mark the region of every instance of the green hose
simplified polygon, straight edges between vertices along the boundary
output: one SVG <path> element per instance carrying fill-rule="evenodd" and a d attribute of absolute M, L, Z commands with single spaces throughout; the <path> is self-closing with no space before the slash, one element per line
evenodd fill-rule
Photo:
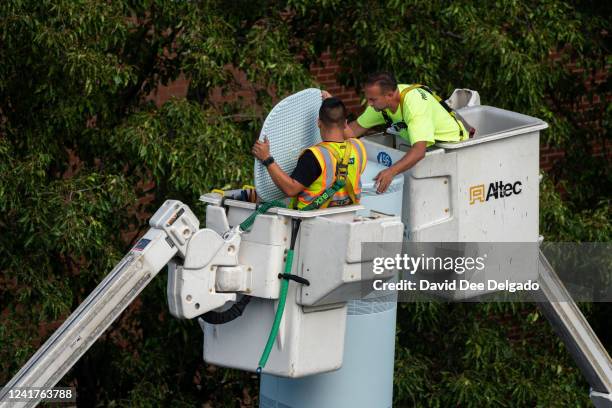
<path fill-rule="evenodd" d="M 256 370 L 257 374 L 261 374 L 263 368 L 266 364 L 279 330 L 280 323 L 282 319 L 285 306 L 289 283 L 288 279 L 282 279 L 279 297 L 279 301 L 274 320 L 265 348 L 263 352 Z M 287 255 L 285 264 L 284 273 L 286 275 L 290 274 L 292 269 L 292 264 L 295 244 L 301 221 L 300 219 L 292 219 L 292 233 L 290 245 Z"/>
<path fill-rule="evenodd" d="M 265 347 L 256 370 L 256 374 L 260 375 L 267 362 L 275 340 L 278 334 L 279 327 L 283 316 L 289 284 L 288 280 L 285 276 L 281 281 L 278 306 L 275 315 L 274 321 Z M 325 192 L 309 205 L 303 208 L 302 211 L 314 210 L 317 209 L 326 202 L 340 189 L 345 185 L 345 180 L 337 180 L 332 186 L 324 191 Z M 284 271 L 284 275 L 290 275 L 292 268 L 292 263 L 295 244 L 301 220 L 299 219 L 292 219 L 292 234 L 290 248 L 287 254 Z M 245 231 L 252 226 L 256 217 L 270 208 L 276 206 L 284 206 L 282 203 L 278 205 L 278 201 L 263 204 L 259 209 L 245 220 L 239 227 Z"/>
<path fill-rule="evenodd" d="M 284 310 L 288 291 L 289 281 L 282 278 L 279 297 L 279 301 L 274 320 L 266 345 L 258 364 L 257 372 L 259 375 L 266 364 L 278 333 Z M 293 254 L 293 248 L 288 251 L 284 272 L 287 273 L 291 273 Z"/>
<path fill-rule="evenodd" d="M 256 372 L 260 375 L 266 364 L 270 354 L 279 329 L 285 307 L 289 284 L 288 279 L 282 279 L 280 288 L 279 301 L 274 320 L 267 342 L 259 362 Z M 262 214 L 271 208 L 276 207 L 285 207 L 284 202 L 277 200 L 275 201 L 263 203 L 260 207 L 239 225 L 240 230 L 247 231 L 252 227 L 258 215 Z M 284 271 L 284 275 L 290 275 L 292 268 L 292 264 L 295 244 L 301 220 L 297 219 L 292 219 L 292 233 L 290 247 L 287 254 Z"/>
<path fill-rule="evenodd" d="M 260 374 L 268 359 L 275 339 L 277 335 L 285 306 L 288 289 L 288 280 L 282 279 L 279 297 L 279 302 L 272 328 L 265 348 L 260 359 L 257 373 Z M 284 201 L 276 200 L 269 202 L 263 203 L 246 219 L 239 225 L 240 230 L 245 231 L 249 231 L 252 227 L 257 217 L 273 207 L 285 207 Z M 287 254 L 285 266 L 285 273 L 288 274 L 291 272 L 292 266 L 293 253 L 297 231 L 299 227 L 299 221 L 296 223 L 294 219 L 290 248 Z"/>

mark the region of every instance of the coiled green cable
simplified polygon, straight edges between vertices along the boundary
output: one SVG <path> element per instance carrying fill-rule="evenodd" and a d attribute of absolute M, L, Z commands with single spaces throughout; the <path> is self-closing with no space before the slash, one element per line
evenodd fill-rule
<path fill-rule="evenodd" d="M 288 279 L 282 279 L 280 288 L 279 301 L 272 327 L 265 347 L 259 362 L 256 372 L 260 375 L 266 364 L 272 349 L 275 340 L 278 334 L 278 332 L 283 315 L 288 291 L 289 283 Z M 264 203 L 246 219 L 242 222 L 239 226 L 242 231 L 249 231 L 252 227 L 258 215 L 262 214 L 274 207 L 285 207 L 284 201 L 277 200 Z M 290 274 L 292 269 L 294 250 L 301 220 L 297 219 L 292 219 L 292 233 L 290 245 L 286 258 L 284 270 L 284 274 Z"/>
<path fill-rule="evenodd" d="M 261 374 L 263 368 L 266 364 L 278 333 L 278 331 L 283 314 L 285 306 L 289 283 L 288 279 L 282 279 L 281 283 L 278 306 L 275 315 L 274 321 L 265 347 L 256 370 L 257 374 Z M 292 232 L 290 248 L 287 254 L 284 271 L 285 274 L 290 274 L 292 269 L 292 264 L 295 244 L 301 221 L 300 219 L 292 219 Z"/>
<path fill-rule="evenodd" d="M 261 357 L 256 371 L 259 375 L 266 364 L 278 333 L 284 310 L 288 291 L 289 281 L 282 278 L 281 283 L 278 306 L 275 314 L 275 318 L 264 350 Z M 287 256 L 287 260 L 285 264 L 285 273 L 291 273 L 291 268 L 293 256 L 293 250 L 289 250 Z"/>

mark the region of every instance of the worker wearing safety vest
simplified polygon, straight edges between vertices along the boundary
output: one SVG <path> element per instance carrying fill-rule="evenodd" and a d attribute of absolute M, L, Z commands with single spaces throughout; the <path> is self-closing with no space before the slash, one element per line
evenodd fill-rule
<path fill-rule="evenodd" d="M 347 126 L 347 137 L 360 137 L 370 128 L 379 125 L 387 124 L 399 132 L 400 136 L 409 142 L 411 146 L 405 156 L 387 169 L 383 170 L 375 177 L 377 192 L 382 193 L 387 189 L 395 176 L 413 167 L 425 156 L 426 148 L 432 145 L 437 141 L 456 142 L 469 138 L 470 134 L 458 116 L 428 88 L 421 85 L 412 85 L 398 84 L 394 76 L 390 73 L 383 72 L 370 75 L 363 86 L 368 106 L 361 116 Z M 331 97 L 330 93 L 324 92 L 323 97 Z"/>
<path fill-rule="evenodd" d="M 323 101 L 319 114 L 318 124 L 321 134 L 322 142 L 303 151 L 298 160 L 296 167 L 290 176 L 283 171 L 269 154 L 269 140 L 257 141 L 253 147 L 252 152 L 266 167 L 273 181 L 287 196 L 292 197 L 292 208 L 306 210 L 336 206 L 355 204 L 359 202 L 361 191 L 361 175 L 365 169 L 367 157 L 364 145 L 360 140 L 353 138 L 345 140 L 345 132 L 347 127 L 346 114 L 346 108 L 341 99 L 330 97 Z"/>

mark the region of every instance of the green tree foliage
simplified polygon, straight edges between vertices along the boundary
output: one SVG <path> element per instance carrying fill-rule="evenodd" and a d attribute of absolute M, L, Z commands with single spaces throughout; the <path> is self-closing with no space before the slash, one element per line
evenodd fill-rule
<path fill-rule="evenodd" d="M 301 37 L 310 39 L 313 46 L 312 61 L 322 51 L 330 49 L 344 69 L 339 78 L 346 84 L 358 86 L 368 72 L 383 69 L 393 72 L 402 82 L 427 84 L 443 95 L 449 95 L 457 87 L 479 90 L 483 103 L 539 117 L 552 125 L 543 134 L 543 142 L 566 150 L 567 156 L 558 162 L 553 171 L 555 184 L 565 179 L 568 196 L 580 209 L 597 208 L 609 215 L 612 180 L 607 152 L 593 159 L 593 145 L 604 146 L 609 134 L 612 109 L 598 98 L 609 93 L 608 81 L 599 79 L 598 74 L 607 75 L 611 63 L 607 39 L 611 30 L 609 5 L 598 5 L 588 1 L 568 2 L 553 0 L 530 2 L 499 0 L 491 2 L 445 1 L 323 1 L 293 0 L 289 2 L 296 11 L 293 21 Z M 367 18 L 363 17 L 363 10 L 367 10 Z"/>
<path fill-rule="evenodd" d="M 539 116 L 550 123 L 545 142 L 566 148 L 565 164 L 556 168 L 543 186 L 542 229 L 549 240 L 610 240 L 609 205 L 610 176 L 607 160 L 590 158 L 590 145 L 605 138 L 610 125 L 610 109 L 597 108 L 575 113 L 583 95 L 592 100 L 608 84 L 593 82 L 591 74 L 606 67 L 605 31 L 610 32 L 609 6 L 582 2 L 501 0 L 493 2 L 392 1 L 328 1 L 250 2 L 135 0 L 104 2 L 93 0 L 9 0 L 0 2 L 0 332 L 0 383 L 5 383 L 108 272 L 147 227 L 147 218 L 167 198 L 181 199 L 203 216 L 196 197 L 212 188 L 235 186 L 251 181 L 250 146 L 266 112 L 277 98 L 314 84 L 307 68 L 323 50 L 331 49 L 345 69 L 338 79 L 358 87 L 367 71 L 384 68 L 394 71 L 402 81 L 427 83 L 445 95 L 458 85 L 479 90 L 485 103 Z M 586 406 L 587 387 L 562 346 L 532 306 L 416 304 L 401 306 L 399 315 L 395 397 L 397 406 Z M 196 323 L 174 320 L 167 313 L 164 273 L 158 277 L 62 381 L 78 387 L 82 406 L 201 406 L 250 406 L 256 403 L 257 384 L 252 375 L 205 365 L 201 360 L 201 332 Z M 159 84 L 167 84 L 183 75 L 191 81 L 187 98 L 172 100 L 158 108 L 149 97 Z M 255 94 L 254 104 L 232 96 L 242 85 L 236 69 L 245 74 Z M 213 103 L 210 96 L 214 89 L 228 98 L 224 104 Z M 579 73 L 565 69 L 569 60 L 578 61 Z M 607 315 L 594 307 L 591 315 L 603 322 Z M 551 59 L 550 50 L 557 50 L 560 59 Z M 559 195 L 557 186 L 565 185 L 565 195 Z"/>
<path fill-rule="evenodd" d="M 0 3 L 0 229 L 2 316 L 0 322 L 0 383 L 5 383 L 45 339 L 86 296 L 147 228 L 146 218 L 167 198 L 183 199 L 202 215 L 196 197 L 216 187 L 226 187 L 251 181 L 250 146 L 261 123 L 262 107 L 269 108 L 272 98 L 265 90 L 274 85 L 277 94 L 287 94 L 312 83 L 306 67 L 295 61 L 295 48 L 277 9 L 263 4 L 227 6 L 224 2 L 150 1 L 99 2 L 94 0 L 32 1 L 9 1 Z M 204 368 L 201 358 L 201 334 L 195 322 L 182 322 L 168 318 L 164 279 L 159 277 L 63 381 L 80 387 L 83 406 L 102 405 L 138 406 L 192 404 L 209 400 L 228 405 L 254 394 L 243 374 Z M 239 86 L 228 67 L 240 67 L 260 90 L 256 95 L 260 114 L 235 102 L 216 109 L 207 98 L 210 88 L 219 87 L 228 95 Z M 157 86 L 177 79 L 183 71 L 191 79 L 190 99 L 172 100 L 159 109 L 147 97 Z M 237 114 L 251 115 L 255 119 L 239 122 L 230 120 Z"/>

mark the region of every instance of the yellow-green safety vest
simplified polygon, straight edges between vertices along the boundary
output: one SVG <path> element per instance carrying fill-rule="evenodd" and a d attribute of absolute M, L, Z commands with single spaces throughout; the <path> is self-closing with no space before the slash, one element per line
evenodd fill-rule
<path fill-rule="evenodd" d="M 352 203 L 346 186 L 341 188 L 334 194 L 329 203 L 328 207 L 351 204 L 358 204 L 361 191 L 361 175 L 365 169 L 367 158 L 365 147 L 361 141 L 355 138 L 351 138 L 343 143 L 329 142 L 322 142 L 307 149 L 313 153 L 321 168 L 321 173 L 317 179 L 309 186 L 297 195 L 292 202 L 292 208 L 302 209 L 311 203 L 336 181 L 336 172 L 337 156 L 342 160 L 347 143 L 351 143 L 352 147 L 349 161 L 347 178 L 353 187 L 357 203 Z"/>

